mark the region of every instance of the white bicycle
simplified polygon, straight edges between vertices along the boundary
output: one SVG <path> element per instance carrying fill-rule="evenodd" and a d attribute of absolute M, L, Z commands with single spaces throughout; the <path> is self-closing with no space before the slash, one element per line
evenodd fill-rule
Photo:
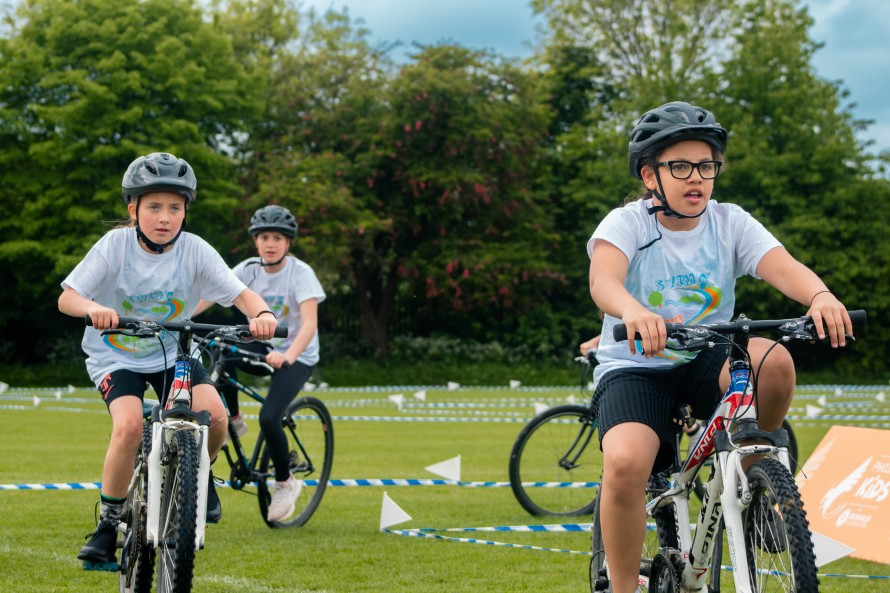
<path fill-rule="evenodd" d="M 204 548 L 208 481 L 210 469 L 208 449 L 209 412 L 191 410 L 191 371 L 196 361 L 190 357 L 192 335 L 251 337 L 247 325 L 228 326 L 194 323 L 189 320 L 178 322 L 154 322 L 120 317 L 118 329 L 102 331 L 103 335 L 121 334 L 144 339 L 160 339 L 165 332 L 176 332 L 177 349 L 172 387 L 169 393 L 161 394 L 159 404 L 144 404 L 143 443 L 136 456 L 134 473 L 129 486 L 122 521 L 118 529 L 118 547 L 122 549 L 118 572 L 121 593 L 150 593 L 156 563 L 157 593 L 190 593 L 192 585 L 195 551 Z M 275 337 L 284 337 L 287 328 L 278 328 Z"/>
<path fill-rule="evenodd" d="M 736 593 L 788 592 L 817 593 L 818 587 L 817 569 L 808 521 L 798 489 L 789 469 L 788 436 L 783 428 L 768 433 L 758 428 L 756 414 L 757 376 L 753 376 L 747 346 L 751 332 L 775 331 L 779 336 L 778 342 L 817 342 L 818 338 L 810 317 L 756 322 L 743 316 L 729 323 L 693 325 L 666 324 L 668 336 L 678 343 L 673 348 L 693 351 L 730 343 L 730 387 L 683 463 L 678 456 L 673 469 L 651 477 L 647 489 L 647 513 L 654 523 L 644 542 L 639 579 L 641 590 L 660 593 L 720 591 L 723 536 L 725 532 Z M 610 591 L 608 562 L 603 545 L 600 520 L 600 498 L 597 494 L 593 513 L 590 574 L 590 591 Z M 710 459 L 711 469 L 697 522 L 691 526 L 689 501 L 697 475 Z M 862 310 L 849 312 L 854 325 L 865 325 L 866 313 Z M 615 326 L 615 340 L 627 340 L 625 325 Z M 741 459 L 752 456 L 759 456 L 744 472 Z"/>

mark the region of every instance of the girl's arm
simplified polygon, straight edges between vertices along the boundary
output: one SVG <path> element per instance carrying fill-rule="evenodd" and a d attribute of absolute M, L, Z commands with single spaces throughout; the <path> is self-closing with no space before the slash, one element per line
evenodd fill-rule
<path fill-rule="evenodd" d="M 101 330 L 116 328 L 119 320 L 117 312 L 113 309 L 101 305 L 83 296 L 72 288 L 69 287 L 64 289 L 58 300 L 58 305 L 60 312 L 75 317 L 83 318 L 87 316 L 91 318 L 92 324 L 96 329 Z"/>
<path fill-rule="evenodd" d="M 266 361 L 275 368 L 280 368 L 282 364 L 285 360 L 292 364 L 296 361 L 314 337 L 317 327 L 317 319 L 318 301 L 314 298 L 300 302 L 300 311 L 301 325 L 296 337 L 284 354 L 274 351 L 267 354 Z"/>
<path fill-rule="evenodd" d="M 844 305 L 833 295 L 823 282 L 813 271 L 791 256 L 784 247 L 776 247 L 763 256 L 757 266 L 757 274 L 768 283 L 790 298 L 809 307 L 807 315 L 813 317 L 820 339 L 824 339 L 826 327 L 833 347 L 845 346 L 845 335 L 853 335 L 852 323 Z"/>
<path fill-rule="evenodd" d="M 197 316 L 215 304 L 215 301 L 210 301 L 203 299 L 201 299 L 191 315 L 192 319 Z"/>
<path fill-rule="evenodd" d="M 627 326 L 629 351 L 636 355 L 634 336 L 638 332 L 642 338 L 643 351 L 648 358 L 664 350 L 667 338 L 664 319 L 644 307 L 627 291 L 624 285 L 629 265 L 627 257 L 618 247 L 607 241 L 598 238 L 593 247 L 589 275 L 590 293 L 597 306 L 604 312 L 621 320 Z"/>

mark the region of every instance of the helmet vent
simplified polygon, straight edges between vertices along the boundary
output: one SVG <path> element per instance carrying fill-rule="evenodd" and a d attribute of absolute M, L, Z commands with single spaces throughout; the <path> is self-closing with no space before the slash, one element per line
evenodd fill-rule
<path fill-rule="evenodd" d="M 189 170 L 187 165 L 184 164 L 180 166 L 178 174 L 179 177 L 184 177 L 188 174 L 188 170 Z"/>

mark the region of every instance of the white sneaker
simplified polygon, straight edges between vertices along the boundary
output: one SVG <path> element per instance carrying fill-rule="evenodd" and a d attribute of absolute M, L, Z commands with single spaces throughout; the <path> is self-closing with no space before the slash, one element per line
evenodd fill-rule
<path fill-rule="evenodd" d="M 232 416 L 229 420 L 230 423 L 235 430 L 235 433 L 240 437 L 245 435 L 248 431 L 248 427 L 244 421 L 242 416 L 240 414 L 236 416 Z"/>
<path fill-rule="evenodd" d="M 267 521 L 281 521 L 290 517 L 295 512 L 295 501 L 299 496 L 302 489 L 302 481 L 296 481 L 292 475 L 287 481 L 283 482 L 276 481 L 276 486 L 267 513 Z"/>

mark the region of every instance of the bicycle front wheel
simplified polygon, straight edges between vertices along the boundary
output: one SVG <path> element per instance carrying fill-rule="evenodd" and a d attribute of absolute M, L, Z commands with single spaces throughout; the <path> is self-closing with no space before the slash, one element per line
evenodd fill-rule
<path fill-rule="evenodd" d="M 291 517 L 281 521 L 271 521 L 267 519 L 271 495 L 268 485 L 265 481 L 258 482 L 258 499 L 261 513 L 268 526 L 273 528 L 298 527 L 306 523 L 320 504 L 329 480 L 334 456 L 334 434 L 330 413 L 321 401 L 311 396 L 303 396 L 294 401 L 283 419 L 283 426 L 288 444 L 289 469 L 296 480 L 300 481 L 302 486 L 295 505 L 295 512 Z M 265 475 L 274 475 L 274 466 L 268 448 L 263 439 L 259 471 Z"/>
<path fill-rule="evenodd" d="M 197 434 L 189 430 L 178 430 L 173 433 L 162 472 L 160 523 L 158 536 L 157 563 L 157 593 L 187 593 L 191 591 L 194 563 L 197 517 L 197 484 L 199 460 L 199 452 Z"/>
<path fill-rule="evenodd" d="M 143 422 L 142 446 L 137 454 L 134 480 L 128 493 L 123 515 L 126 528 L 120 530 L 121 546 L 122 550 L 119 579 L 119 589 L 121 593 L 150 593 L 152 584 L 155 555 L 155 550 L 146 540 L 147 508 L 147 462 L 152 443 L 152 426 L 150 422 Z"/>
<path fill-rule="evenodd" d="M 745 551 L 748 560 L 750 581 L 753 592 L 817 593 L 818 589 L 817 569 L 809 525 L 800 495 L 795 482 L 785 466 L 773 459 L 762 459 L 753 463 L 746 472 L 753 497 L 751 504 L 743 515 Z"/>
<path fill-rule="evenodd" d="M 591 514 L 594 507 L 594 480 L 602 473 L 602 457 L 596 433 L 596 420 L 590 408 L 580 405 L 561 405 L 547 410 L 536 416 L 523 428 L 513 446 L 509 463 L 509 477 L 512 490 L 519 504 L 532 515 L 578 516 Z"/>

